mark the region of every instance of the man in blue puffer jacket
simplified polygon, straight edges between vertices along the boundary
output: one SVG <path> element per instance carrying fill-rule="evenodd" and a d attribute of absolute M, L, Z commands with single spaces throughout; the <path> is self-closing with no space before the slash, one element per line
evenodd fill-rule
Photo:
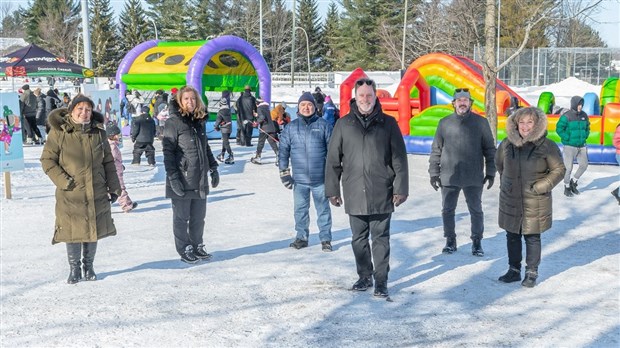
<path fill-rule="evenodd" d="M 294 195 L 294 211 L 296 238 L 290 246 L 297 249 L 308 247 L 310 194 L 311 192 L 317 213 L 317 222 L 323 251 L 328 252 L 332 250 L 331 241 L 331 233 L 332 219 L 328 200 L 325 194 L 325 167 L 328 145 L 332 131 L 332 126 L 317 114 L 317 108 L 315 100 L 311 93 L 304 92 L 298 102 L 298 118 L 289 123 L 281 133 L 280 141 L 279 164 L 281 182 L 289 189 L 293 189 Z M 289 158 L 293 172 L 292 176 L 289 167 Z"/>

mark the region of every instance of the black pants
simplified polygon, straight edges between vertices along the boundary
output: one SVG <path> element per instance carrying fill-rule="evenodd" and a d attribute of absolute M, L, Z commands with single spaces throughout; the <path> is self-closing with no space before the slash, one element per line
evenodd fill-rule
<path fill-rule="evenodd" d="M 484 217 L 482 209 L 481 198 L 483 186 L 470 186 L 466 187 L 450 186 L 443 186 L 441 190 L 442 196 L 442 214 L 444 233 L 444 237 L 449 238 L 456 238 L 455 227 L 455 210 L 457 206 L 460 191 L 463 190 L 470 215 L 471 221 L 471 239 L 475 238 L 482 239 L 484 230 Z"/>
<path fill-rule="evenodd" d="M 526 269 L 528 270 L 537 271 L 540 263 L 541 255 L 541 245 L 540 234 L 535 234 L 523 235 L 506 231 L 507 243 L 509 266 L 521 270 L 522 252 L 522 247 L 521 236 L 523 236 L 525 240 L 526 250 Z"/>
<path fill-rule="evenodd" d="M 266 139 L 267 140 L 277 157 L 278 153 L 278 146 L 276 141 L 275 140 L 275 133 L 268 133 L 260 132 L 258 140 L 257 147 L 256 155 L 260 157 L 263 148 L 265 144 Z"/>
<path fill-rule="evenodd" d="M 389 270 L 390 245 L 389 241 L 390 237 L 390 229 L 391 213 L 386 214 L 368 215 L 349 215 L 350 224 L 352 232 L 352 248 L 356 260 L 357 272 L 360 277 L 369 277 L 374 274 L 375 282 L 387 282 Z M 372 248 L 369 242 L 369 234 L 372 239 Z M 373 262 L 374 264 L 374 273 L 373 270 Z"/>
<path fill-rule="evenodd" d="M 229 138 L 230 140 L 230 133 L 221 133 L 222 141 L 222 150 L 221 152 L 222 154 L 226 152 L 231 156 L 233 155 L 232 149 L 231 148 Z"/>
<path fill-rule="evenodd" d="M 27 133 L 27 137 L 32 139 L 33 141 L 37 139 L 42 139 L 42 137 L 36 123 L 36 116 L 26 116 L 25 118 L 28 125 L 25 129 Z"/>
<path fill-rule="evenodd" d="M 133 157 L 132 164 L 139 164 L 141 159 L 142 153 L 146 153 L 145 154 L 147 158 L 148 164 L 155 165 L 155 149 L 152 142 L 134 142 Z"/>
<path fill-rule="evenodd" d="M 243 130 L 245 143 L 244 145 L 246 146 L 250 146 L 253 144 L 251 144 L 253 129 L 251 122 L 243 126 Z"/>
<path fill-rule="evenodd" d="M 243 125 L 241 117 L 237 114 L 237 127 L 236 140 L 236 144 L 244 146 L 246 142 L 245 138 L 244 125 Z"/>
<path fill-rule="evenodd" d="M 207 199 L 171 199 L 172 203 L 173 217 L 173 230 L 175 241 L 175 247 L 180 256 L 182 254 L 188 245 L 194 246 L 194 251 L 198 245 L 203 243 L 203 237 L 205 222 Z"/>

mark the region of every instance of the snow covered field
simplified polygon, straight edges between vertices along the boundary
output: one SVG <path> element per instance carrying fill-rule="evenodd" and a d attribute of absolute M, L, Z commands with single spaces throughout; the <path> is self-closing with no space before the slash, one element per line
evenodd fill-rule
<path fill-rule="evenodd" d="M 255 148 L 234 147 L 236 164 L 220 166 L 221 184 L 209 197 L 205 242 L 214 259 L 194 265 L 182 264 L 174 248 L 170 200 L 164 198 L 165 175 L 160 145 L 157 141 L 157 167 L 131 166 L 131 142 L 125 139 L 125 180 L 131 198 L 140 204 L 132 213 L 123 213 L 116 204 L 112 210 L 119 235 L 101 240 L 94 266 L 100 280 L 67 285 L 68 268 L 64 243 L 51 246 L 54 218 L 54 187 L 39 166 L 40 147 L 25 147 L 25 171 L 11 173 L 13 200 L 1 200 L 1 240 L 0 250 L 1 304 L 0 346 L 5 347 L 471 347 L 619 347 L 620 339 L 620 209 L 609 192 L 619 185 L 620 169 L 616 166 L 590 166 L 580 181 L 581 196 L 565 198 L 559 185 L 554 191 L 554 228 L 543 234 L 539 284 L 530 290 L 517 283 L 506 284 L 496 281 L 507 269 L 505 233 L 497 227 L 498 184 L 482 194 L 485 219 L 484 257 L 475 257 L 470 254 L 469 215 L 463 198 L 457 209 L 458 253 L 442 256 L 441 196 L 431 188 L 428 178 L 428 156 L 409 155 L 411 197 L 392 215 L 391 266 L 389 289 L 393 303 L 374 298 L 371 291 L 359 293 L 346 290 L 357 280 L 347 217 L 342 208 L 332 208 L 334 253 L 321 252 L 312 207 L 310 248 L 295 250 L 287 246 L 293 238 L 292 193 L 281 185 L 270 147 L 263 151 L 264 164 L 260 166 L 248 162 Z M 210 141 L 215 153 L 219 153 L 220 141 Z M 567 89 L 568 96 L 582 92 Z M 286 96 L 287 90 L 273 92 Z"/>

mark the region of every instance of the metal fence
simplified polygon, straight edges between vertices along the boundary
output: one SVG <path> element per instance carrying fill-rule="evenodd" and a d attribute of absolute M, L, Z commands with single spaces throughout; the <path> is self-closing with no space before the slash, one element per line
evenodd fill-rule
<path fill-rule="evenodd" d="M 573 76 L 594 85 L 601 85 L 608 77 L 618 77 L 620 73 L 620 48 L 584 48 L 574 47 L 572 48 L 540 48 L 523 50 L 518 56 L 499 72 L 499 78 L 511 86 L 535 86 L 552 84 Z M 498 55 L 500 64 L 517 50 L 512 48 L 501 48 Z M 482 64 L 484 48 L 474 51 L 474 60 Z"/>

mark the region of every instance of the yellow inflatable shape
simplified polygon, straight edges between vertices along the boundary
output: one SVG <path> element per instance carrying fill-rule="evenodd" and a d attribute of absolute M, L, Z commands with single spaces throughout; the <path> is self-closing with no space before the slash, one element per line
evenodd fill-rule
<path fill-rule="evenodd" d="M 191 60 L 201 46 L 169 46 L 150 48 L 139 55 L 129 69 L 128 74 L 186 74 Z M 235 51 L 221 51 L 213 56 L 205 68 L 204 74 L 211 75 L 240 75 L 249 76 L 256 75 L 255 69 L 252 65 L 242 54 Z"/>

